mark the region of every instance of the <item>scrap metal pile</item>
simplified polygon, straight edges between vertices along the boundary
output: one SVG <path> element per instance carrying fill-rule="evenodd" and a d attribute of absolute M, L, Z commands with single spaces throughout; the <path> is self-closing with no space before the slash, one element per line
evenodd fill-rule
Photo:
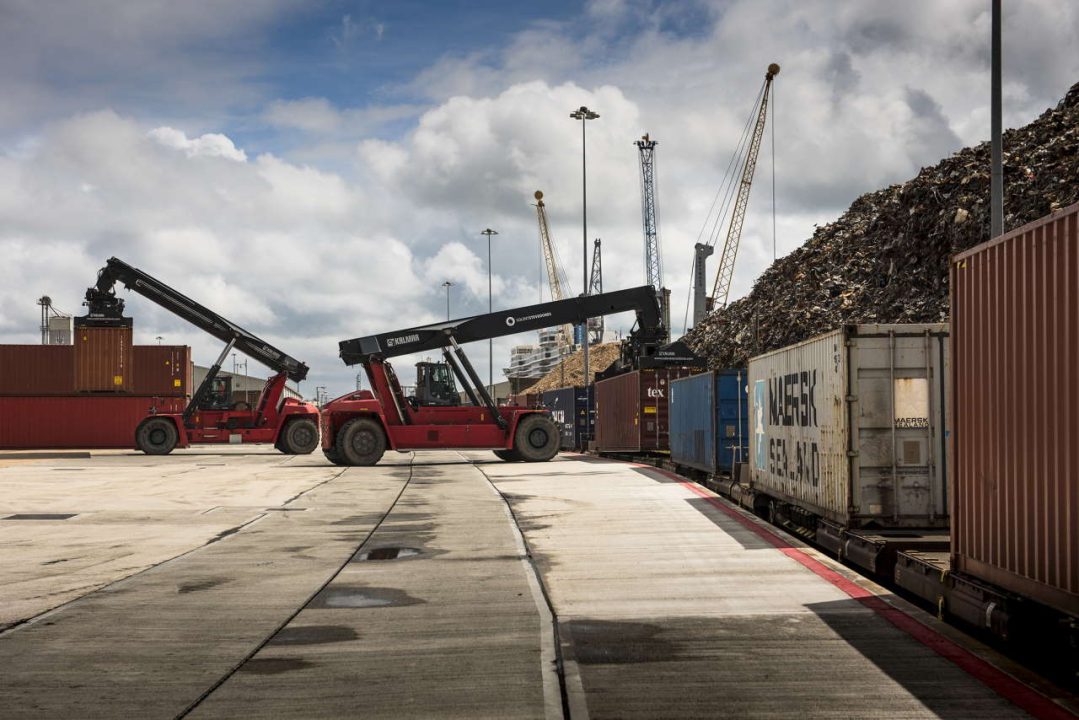
<path fill-rule="evenodd" d="M 749 357 L 810 338 L 844 324 L 938 322 L 948 320 L 948 266 L 950 255 L 990 239 L 990 145 L 984 143 L 962 150 L 933 167 L 925 168 L 911 181 L 861 196 L 836 222 L 819 228 L 804 246 L 777 261 L 758 278 L 750 295 L 707 317 L 686 336 L 687 343 L 716 369 L 743 365 Z M 1060 103 L 1023 128 L 1004 132 L 1005 229 L 1014 229 L 1079 201 L 1079 84 L 1075 84 Z"/>
<path fill-rule="evenodd" d="M 583 367 L 583 351 L 579 350 L 573 354 L 565 357 L 563 361 L 539 380 L 536 384 L 528 388 L 527 393 L 537 393 L 564 387 L 585 385 Z M 617 342 L 613 342 L 590 346 L 589 370 L 591 375 L 606 369 L 619 358 L 621 345 Z"/>

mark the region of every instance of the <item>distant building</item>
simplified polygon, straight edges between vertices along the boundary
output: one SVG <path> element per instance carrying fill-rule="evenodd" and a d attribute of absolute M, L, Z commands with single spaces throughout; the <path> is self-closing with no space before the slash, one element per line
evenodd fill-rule
<path fill-rule="evenodd" d="M 559 328 L 539 330 L 539 345 L 520 345 L 512 347 L 510 357 L 510 366 L 502 370 L 508 379 L 530 379 L 537 380 L 556 367 L 563 357 L 570 355 L 579 348 L 575 345 L 559 346 Z"/>
<path fill-rule="evenodd" d="M 219 371 L 218 377 L 232 377 L 232 402 L 245 402 L 254 407 L 270 375 L 263 377 L 256 377 L 223 371 Z M 194 364 L 193 377 L 193 385 L 192 394 L 199 387 L 210 369 Z M 284 386 L 283 397 L 291 397 L 299 400 L 303 399 L 295 384 L 290 381 Z"/>

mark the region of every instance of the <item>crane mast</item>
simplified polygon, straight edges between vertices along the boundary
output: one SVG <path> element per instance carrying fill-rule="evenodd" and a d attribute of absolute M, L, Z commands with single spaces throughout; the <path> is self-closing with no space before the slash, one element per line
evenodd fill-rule
<path fill-rule="evenodd" d="M 536 205 L 541 247 L 543 252 L 549 282 L 552 301 L 562 300 L 566 297 L 565 290 L 569 290 L 569 283 L 558 259 L 550 235 L 549 228 L 542 191 L 538 190 L 534 194 Z M 573 327 L 567 324 L 560 327 L 559 348 L 572 345 Z"/>
<path fill-rule="evenodd" d="M 597 237 L 594 241 L 594 249 L 588 295 L 594 295 L 603 294 L 601 240 Z M 589 341 L 592 344 L 602 343 L 605 329 L 604 316 L 600 316 L 588 319 Z"/>
<path fill-rule="evenodd" d="M 658 290 L 663 287 L 662 262 L 658 234 L 655 182 L 655 148 L 658 143 L 645 134 L 642 139 L 635 142 L 639 150 L 640 169 L 641 173 L 642 215 L 644 238 L 644 252 L 645 282 Z"/>
<path fill-rule="evenodd" d="M 723 310 L 727 305 L 739 243 L 760 145 L 764 130 L 768 103 L 773 79 L 781 69 L 778 64 L 773 63 L 768 66 L 759 110 L 743 168 L 729 228 L 721 256 L 712 294 L 713 307 Z"/>

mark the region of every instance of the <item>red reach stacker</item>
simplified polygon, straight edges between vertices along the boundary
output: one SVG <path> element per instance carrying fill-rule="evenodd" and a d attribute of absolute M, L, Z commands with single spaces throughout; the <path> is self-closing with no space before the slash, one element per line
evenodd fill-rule
<path fill-rule="evenodd" d="M 114 285 L 119 282 L 224 342 L 225 346 L 182 413 L 153 413 L 137 426 L 134 440 L 137 448 L 148 454 L 167 454 L 177 447 L 185 448 L 193 444 L 223 444 L 273 443 L 277 449 L 286 454 L 308 454 L 319 445 L 317 406 L 284 395 L 287 380 L 302 381 L 309 371 L 306 365 L 142 271 L 116 258 L 110 258 L 100 271 L 95 285 L 87 290 L 85 304 L 89 309 L 87 316 L 79 319 L 83 326 L 112 327 L 131 323 L 123 316 L 124 300 L 116 296 Z M 255 406 L 232 401 L 231 377 L 218 377 L 224 359 L 235 349 L 274 370 L 276 374 L 268 379 Z"/>
<path fill-rule="evenodd" d="M 363 390 L 337 398 L 323 407 L 321 417 L 323 450 L 328 459 L 339 465 L 374 465 L 388 448 L 399 451 L 425 449 L 490 449 L 505 461 L 547 461 L 558 452 L 560 432 L 545 409 L 520 407 L 497 407 L 458 344 L 566 324 L 583 324 L 590 318 L 627 311 L 637 312 L 637 327 L 623 344 L 622 362 L 635 367 L 656 363 L 683 362 L 684 358 L 660 345 L 666 339 L 654 288 L 644 287 L 561 300 L 348 340 L 339 343 L 341 356 L 346 365 L 362 364 L 373 391 Z M 427 351 L 441 351 L 444 362 L 419 362 L 414 396 L 406 396 L 387 358 Z M 461 385 L 470 402 L 462 405 L 454 379 Z"/>

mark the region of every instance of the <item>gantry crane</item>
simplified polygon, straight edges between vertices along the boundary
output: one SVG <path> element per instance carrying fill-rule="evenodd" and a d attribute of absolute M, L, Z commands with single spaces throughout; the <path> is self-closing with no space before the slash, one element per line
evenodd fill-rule
<path fill-rule="evenodd" d="M 742 230 L 761 140 L 764 132 L 767 109 L 773 79 L 780 71 L 779 64 L 772 63 L 768 67 L 757 117 L 743 167 L 726 239 L 724 245 L 712 293 L 712 307 L 721 310 L 726 307 Z M 696 257 L 702 257 L 700 253 Z"/>
<path fill-rule="evenodd" d="M 547 271 L 552 301 L 563 300 L 570 291 L 569 282 L 550 237 L 550 233 L 542 191 L 538 190 L 534 193 L 536 205 L 541 246 Z M 565 324 L 560 327 L 559 338 L 559 352 L 573 344 L 574 333 L 571 325 Z"/>

